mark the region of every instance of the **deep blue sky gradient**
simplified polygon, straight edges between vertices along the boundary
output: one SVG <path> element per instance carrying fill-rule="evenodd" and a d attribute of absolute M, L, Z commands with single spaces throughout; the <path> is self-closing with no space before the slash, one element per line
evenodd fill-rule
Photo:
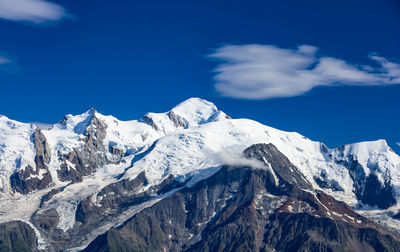
<path fill-rule="evenodd" d="M 321 54 L 341 58 L 353 63 L 370 64 L 366 56 L 373 51 L 390 59 L 400 59 L 400 0 L 347 0 L 325 1 L 316 0 L 232 1 L 145 1 L 65 0 L 55 2 L 65 7 L 74 17 L 56 24 L 38 25 L 23 24 L 0 20 L 0 52 L 9 56 L 13 61 L 12 65 L 0 67 L 0 113 L 18 121 L 53 123 L 59 120 L 67 113 L 79 114 L 93 106 L 103 114 L 111 114 L 123 120 L 138 119 L 147 111 L 163 112 L 189 97 L 200 97 L 211 101 L 234 118 L 249 118 L 283 130 L 296 131 L 314 140 L 320 140 L 333 147 L 352 142 L 385 138 L 399 154 L 400 148 L 395 142 L 400 142 L 400 86 L 374 87 L 330 87 L 316 88 L 304 96 L 256 101 L 252 101 L 220 97 L 213 89 L 212 70 L 218 63 L 205 58 L 212 50 L 226 44 L 271 44 L 281 47 L 295 47 L 302 44 L 318 46 Z"/>

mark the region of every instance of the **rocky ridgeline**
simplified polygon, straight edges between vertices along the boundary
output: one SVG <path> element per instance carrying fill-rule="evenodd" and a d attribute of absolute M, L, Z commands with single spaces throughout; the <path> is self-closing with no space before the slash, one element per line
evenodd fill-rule
<path fill-rule="evenodd" d="M 46 131 L 35 126 L 16 122 L 4 117 L 0 117 L 0 220 L 4 230 L 0 237 L 0 245 L 9 250 L 33 251 L 37 250 L 52 251 L 76 250 L 99 251 L 288 251 L 296 250 L 305 251 L 361 251 L 378 250 L 395 251 L 400 249 L 396 227 L 381 226 L 354 212 L 361 206 L 376 206 L 377 216 L 384 216 L 383 220 L 399 220 L 396 191 L 400 185 L 396 178 L 400 177 L 400 159 L 387 145 L 385 141 L 367 142 L 330 149 L 321 143 L 314 142 L 296 133 L 283 132 L 246 119 L 232 119 L 209 102 L 194 97 L 165 113 L 149 113 L 137 121 L 121 121 L 111 116 L 105 116 L 92 109 L 78 116 L 69 115 Z M 15 205 L 21 213 L 8 206 Z M 337 200 L 337 195 L 349 204 Z"/>

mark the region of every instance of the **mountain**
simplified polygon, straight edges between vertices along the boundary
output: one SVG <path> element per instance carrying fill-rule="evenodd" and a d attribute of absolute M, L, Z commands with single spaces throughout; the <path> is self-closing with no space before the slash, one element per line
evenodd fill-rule
<path fill-rule="evenodd" d="M 41 129 L 36 125 L 17 122 L 4 116 L 0 116 L 0 222 L 14 230 L 17 222 L 20 229 L 33 231 L 37 240 L 35 249 L 48 251 L 77 250 L 160 250 L 176 251 L 185 250 L 268 250 L 287 251 L 297 247 L 303 250 L 340 250 L 346 246 L 351 250 L 396 250 L 398 246 L 399 219 L 400 157 L 382 140 L 345 145 L 332 150 L 322 143 L 313 141 L 295 132 L 284 132 L 247 119 L 232 119 L 210 102 L 192 97 L 165 113 L 148 113 L 138 120 L 122 121 L 112 116 L 105 116 L 92 109 L 80 115 L 68 115 L 48 129 Z M 31 246 L 30 240 L 26 237 L 26 246 Z"/>
<path fill-rule="evenodd" d="M 250 147 L 244 151 L 244 155 L 258 160 L 264 164 L 264 168 L 255 169 L 247 166 L 224 166 L 214 175 L 200 182 L 191 188 L 185 188 L 135 215 L 119 229 L 114 228 L 95 239 L 84 251 L 276 251 L 371 251 L 375 250 L 398 251 L 400 247 L 400 241 L 384 233 L 376 224 L 357 214 L 348 206 L 319 191 L 312 191 L 312 186 L 289 160 L 272 144 L 258 144 Z"/>

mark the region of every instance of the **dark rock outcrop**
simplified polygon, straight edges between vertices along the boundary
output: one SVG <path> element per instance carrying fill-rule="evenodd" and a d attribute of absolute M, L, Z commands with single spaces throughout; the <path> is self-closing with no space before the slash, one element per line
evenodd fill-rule
<path fill-rule="evenodd" d="M 146 115 L 144 116 L 140 119 L 140 121 L 145 123 L 151 126 L 157 131 L 161 130 L 159 128 L 153 120 L 152 118 L 147 115 Z"/>
<path fill-rule="evenodd" d="M 279 179 L 279 181 L 283 181 L 292 185 L 296 185 L 303 189 L 312 189 L 312 186 L 302 173 L 290 162 L 288 158 L 284 155 L 272 144 L 255 144 L 243 151 L 244 156 L 249 159 L 254 159 L 264 163 L 266 167 L 269 167 L 268 171 L 274 178 L 273 172 Z"/>
<path fill-rule="evenodd" d="M 363 196 L 364 189 L 366 178 L 366 176 L 363 167 L 358 162 L 358 161 L 351 158 L 350 162 L 348 164 L 346 161 L 345 166 L 348 168 L 350 177 L 353 181 L 353 186 L 356 197 L 360 200 Z"/>
<path fill-rule="evenodd" d="M 385 235 L 373 228 L 358 228 L 343 222 L 334 221 L 328 218 L 319 218 L 303 213 L 299 214 L 277 213 L 270 218 L 270 223 L 265 227 L 268 231 L 264 234 L 264 238 L 269 244 L 264 248 L 273 248 L 277 251 L 347 251 L 349 252 L 358 251 L 362 252 L 367 251 L 399 251 L 400 242 L 389 235 Z"/>
<path fill-rule="evenodd" d="M 50 150 L 47 142 L 45 137 L 39 128 L 36 129 L 32 136 L 32 140 L 34 144 L 36 154 L 34 159 L 36 168 L 31 167 L 30 165 L 13 173 L 10 178 L 10 185 L 14 191 L 22 194 L 26 194 L 33 191 L 47 188 L 52 182 L 52 178 L 48 169 L 48 164 L 50 161 Z"/>
<path fill-rule="evenodd" d="M 128 207 L 146 201 L 150 196 L 145 193 L 141 193 L 137 194 L 136 191 L 139 188 L 147 185 L 147 182 L 144 171 L 135 178 L 136 179 L 130 180 L 124 179 L 118 182 L 112 184 L 102 189 L 97 195 L 96 200 L 96 205 L 93 201 L 91 197 L 89 197 L 80 202 L 77 208 L 76 215 L 76 221 L 77 221 L 85 225 L 96 225 L 103 217 L 111 212 L 115 214 L 122 212 Z M 83 226 L 79 227 L 83 229 Z"/>
<path fill-rule="evenodd" d="M 52 208 L 45 211 L 36 211 L 31 218 L 31 222 L 39 229 L 43 236 L 52 241 L 51 248 L 56 251 L 79 246 L 84 242 L 91 233 L 102 226 L 110 223 L 114 221 L 132 207 L 141 210 L 140 205 L 158 197 L 172 190 L 183 186 L 186 182 L 178 182 L 172 175 L 165 179 L 161 184 L 151 187 L 145 191 L 137 191 L 146 186 L 148 183 L 144 172 L 142 172 L 133 180 L 123 179 L 104 188 L 94 197 L 91 196 L 84 199 L 78 204 L 75 214 L 75 225 L 70 229 L 65 232 L 57 228 L 58 220 L 58 216 L 56 210 Z M 49 192 L 48 198 L 58 191 Z"/>
<path fill-rule="evenodd" d="M 326 177 L 325 173 L 321 172 L 320 176 L 313 176 L 313 180 L 317 183 L 320 188 L 325 189 L 330 189 L 333 191 L 344 191 L 344 190 L 339 184 L 336 180 L 331 180 Z"/>
<path fill-rule="evenodd" d="M 115 157 L 117 160 L 118 161 L 127 154 L 122 150 L 115 146 L 110 144 L 109 147 L 109 153 L 111 153 L 113 157 Z"/>
<path fill-rule="evenodd" d="M 386 209 L 396 204 L 396 201 L 394 195 L 394 191 L 389 182 L 386 182 L 382 185 L 377 176 L 372 172 L 367 178 L 365 183 L 364 190 L 363 194 L 361 199 L 362 203 L 367 204 L 373 206 L 377 206 L 382 209 Z"/>
<path fill-rule="evenodd" d="M 169 111 L 171 112 L 168 112 L 168 116 L 170 120 L 174 123 L 175 127 L 181 127 L 186 128 L 188 127 L 188 123 L 180 117 L 176 115 L 173 111 Z"/>
<path fill-rule="evenodd" d="M 32 222 L 35 224 L 47 233 L 51 233 L 56 227 L 57 226 L 59 221 L 59 217 L 55 209 L 49 209 L 47 210 L 39 213 L 35 213 L 32 218 Z"/>
<path fill-rule="evenodd" d="M 59 187 L 61 188 L 55 188 L 53 189 L 49 192 L 42 196 L 41 200 L 40 205 L 39 207 L 41 208 L 45 202 L 49 201 L 53 196 L 63 191 L 64 189 L 64 187 Z"/>
<path fill-rule="evenodd" d="M 0 251 L 7 251 L 11 252 L 24 251 L 39 251 L 36 246 L 36 236 L 34 230 L 27 224 L 20 221 L 11 221 L 13 222 L 1 223 L 0 226 Z"/>
<path fill-rule="evenodd" d="M 343 165 L 348 169 L 350 177 L 353 181 L 354 192 L 357 198 L 361 203 L 370 205 L 371 206 L 376 206 L 382 209 L 386 209 L 396 204 L 397 203 L 395 198 L 394 191 L 393 187 L 391 186 L 390 179 L 386 179 L 382 184 L 378 179 L 377 175 L 373 172 L 366 176 L 364 169 L 360 163 L 351 156 L 348 161 L 341 160 L 336 162 Z"/>
<path fill-rule="evenodd" d="M 106 136 L 107 125 L 101 120 L 96 117 L 95 111 L 92 111 L 91 115 L 88 119 L 88 124 L 84 130 L 84 134 L 85 138 L 84 142 L 81 146 L 76 148 L 71 152 L 67 154 L 59 154 L 62 163 L 60 169 L 56 171 L 58 176 L 61 181 L 66 181 L 77 182 L 82 181 L 82 177 L 91 174 L 98 168 L 112 161 L 107 159 L 106 152 L 103 142 Z M 82 129 L 82 126 L 78 127 Z"/>

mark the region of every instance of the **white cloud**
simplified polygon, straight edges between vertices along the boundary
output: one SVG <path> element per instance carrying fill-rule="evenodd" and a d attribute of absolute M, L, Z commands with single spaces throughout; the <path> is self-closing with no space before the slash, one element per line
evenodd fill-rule
<path fill-rule="evenodd" d="M 270 45 L 248 44 L 250 45 L 227 45 L 217 49 L 214 53 L 207 55 L 211 58 L 216 59 L 221 63 L 215 68 L 215 88 L 221 95 L 230 97 L 248 99 L 264 99 L 278 97 L 289 97 L 302 95 L 317 86 L 348 85 L 358 85 L 362 86 L 379 85 L 400 84 L 400 65 L 377 55 L 369 55 L 369 59 L 377 63 L 378 67 L 374 67 L 367 65 L 357 65 L 351 64 L 341 59 L 317 55 L 318 47 L 302 45 L 294 49 L 285 49 Z"/>
<path fill-rule="evenodd" d="M 8 64 L 11 63 L 11 60 L 5 57 L 0 55 L 0 65 Z"/>
<path fill-rule="evenodd" d="M 14 21 L 29 22 L 37 24 L 54 21 L 60 20 L 68 16 L 67 12 L 62 6 L 43 0 L 0 0 L 0 18 Z"/>
<path fill-rule="evenodd" d="M 224 150 L 214 154 L 215 159 L 219 161 L 222 164 L 233 166 L 248 166 L 257 169 L 266 169 L 266 165 L 261 162 L 261 161 L 254 159 L 249 159 L 243 156 L 243 154 L 241 153 L 233 152 Z"/>
<path fill-rule="evenodd" d="M 38 126 L 38 128 L 42 130 L 46 130 L 50 128 L 51 126 L 52 128 L 52 124 L 44 123 L 37 122 L 33 122 L 34 124 Z"/>
<path fill-rule="evenodd" d="M 396 142 L 397 145 L 400 146 L 400 142 Z"/>

